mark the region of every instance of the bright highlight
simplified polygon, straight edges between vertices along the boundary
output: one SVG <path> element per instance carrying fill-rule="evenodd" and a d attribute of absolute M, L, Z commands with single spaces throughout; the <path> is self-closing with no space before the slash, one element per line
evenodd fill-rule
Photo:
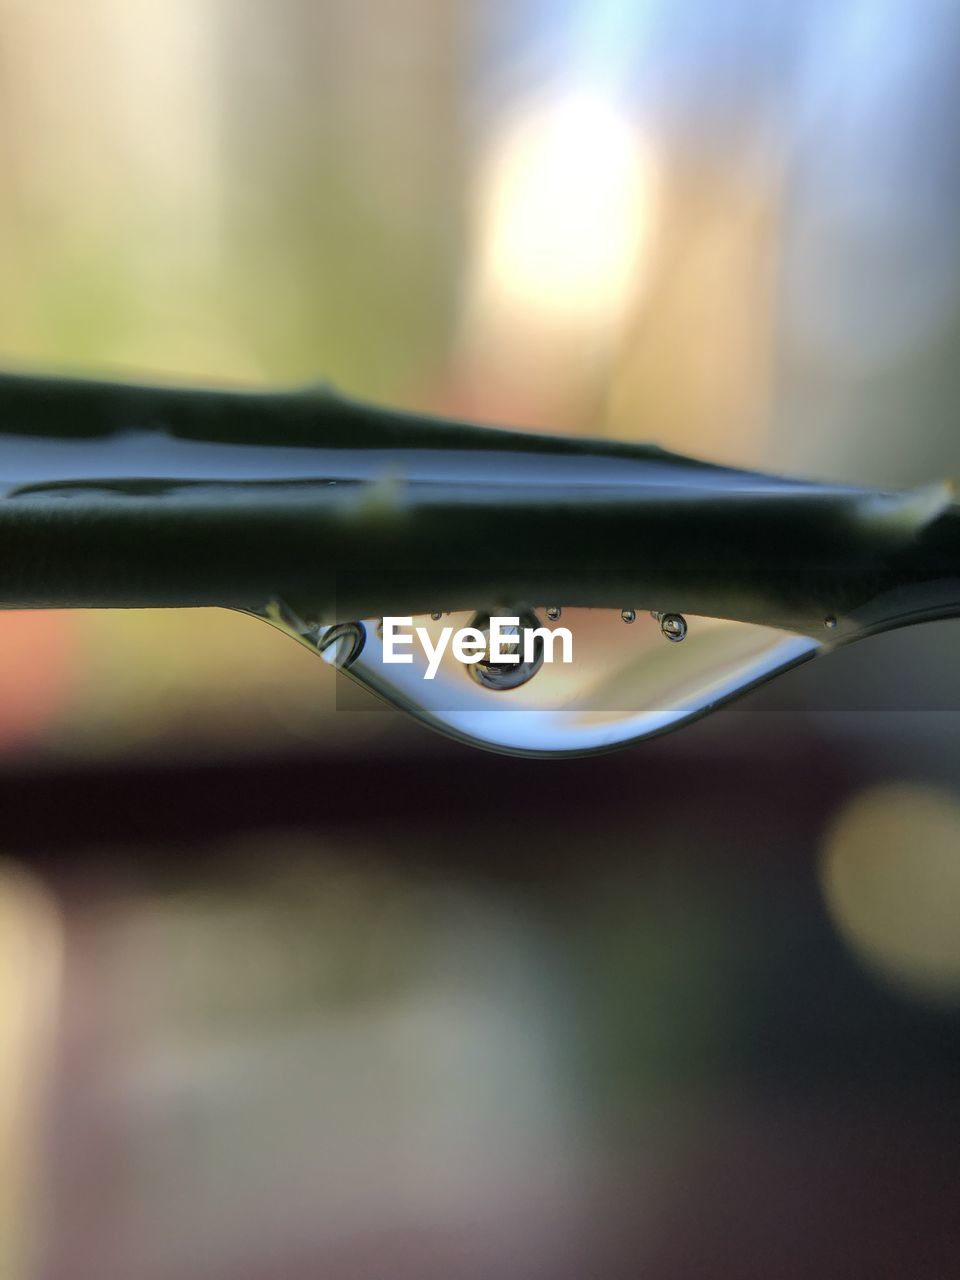
<path fill-rule="evenodd" d="M 483 183 L 481 206 L 483 238 L 480 266 L 482 295 L 543 313 L 557 321 L 614 314 L 637 289 L 636 273 L 651 233 L 656 185 L 653 158 L 630 121 L 610 104 L 589 96 L 579 96 L 539 107 L 512 121 L 497 140 Z"/>

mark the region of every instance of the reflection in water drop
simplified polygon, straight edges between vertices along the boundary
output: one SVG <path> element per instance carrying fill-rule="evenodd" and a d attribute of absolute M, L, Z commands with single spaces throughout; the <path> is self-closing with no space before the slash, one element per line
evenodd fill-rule
<path fill-rule="evenodd" d="M 508 644 L 503 645 L 503 650 L 511 655 L 511 661 L 493 661 L 489 656 L 490 614 L 478 612 L 470 621 L 469 626 L 479 631 L 487 641 L 487 652 L 477 661 L 467 665 L 468 673 L 480 684 L 489 689 L 504 691 L 518 688 L 530 681 L 540 670 L 544 662 L 544 644 L 541 637 L 536 636 L 529 661 L 524 657 L 522 631 L 533 630 L 541 626 L 537 615 L 530 610 L 520 610 L 517 615 L 520 624 L 502 627 L 502 634 L 512 638 Z"/>
<path fill-rule="evenodd" d="M 635 610 L 631 609 L 622 609 L 620 615 L 621 619 L 624 623 L 631 624 L 635 622 L 637 615 Z"/>
<path fill-rule="evenodd" d="M 561 607 L 555 606 L 546 607 L 545 614 L 548 620 L 553 621 L 557 621 L 561 618 L 562 612 Z"/>
<path fill-rule="evenodd" d="M 559 644 L 551 655 L 544 640 L 561 634 L 544 627 L 531 661 L 515 663 L 461 662 L 448 644 L 431 681 L 424 678 L 429 663 L 421 645 L 412 645 L 413 663 L 386 664 L 376 619 L 326 628 L 308 628 L 284 605 L 275 603 L 260 614 L 343 669 L 355 680 L 426 724 L 453 737 L 496 750 L 525 755 L 586 754 L 666 731 L 701 715 L 773 675 L 814 655 L 821 646 L 809 636 L 753 624 L 676 614 L 633 614 L 634 626 L 623 627 L 615 610 L 564 608 L 564 623 L 573 636 L 573 662 L 562 662 Z M 491 615 L 458 612 L 439 621 L 425 615 L 413 619 L 414 626 L 423 627 L 436 646 L 445 627 L 486 629 Z M 536 612 L 514 606 L 497 616 L 519 616 L 522 627 L 538 627 Z M 685 642 L 663 644 L 664 636 Z"/>
<path fill-rule="evenodd" d="M 329 662 L 341 669 L 348 669 L 362 652 L 366 637 L 366 630 L 362 624 L 354 623 L 343 623 L 320 630 L 317 641 L 317 649 Z M 382 621 L 378 633 L 382 630 Z"/>
<path fill-rule="evenodd" d="M 659 614 L 660 629 L 665 638 L 674 643 L 684 640 L 687 633 L 687 624 L 683 615 L 674 613 Z"/>

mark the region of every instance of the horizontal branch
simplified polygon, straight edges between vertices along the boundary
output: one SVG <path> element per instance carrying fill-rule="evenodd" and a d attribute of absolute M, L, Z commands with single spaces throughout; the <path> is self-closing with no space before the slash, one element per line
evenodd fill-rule
<path fill-rule="evenodd" d="M 735 618 L 823 635 L 824 619 L 837 617 L 836 640 L 903 621 L 960 612 L 960 513 L 943 486 L 914 492 L 891 492 L 776 478 L 701 463 L 646 446 L 497 430 L 394 412 L 349 401 L 322 387 L 275 393 L 168 388 L 4 375 L 0 380 L 0 601 L 4 607 L 121 607 L 221 605 L 255 610 L 278 598 L 317 622 L 517 604 L 647 608 Z"/>

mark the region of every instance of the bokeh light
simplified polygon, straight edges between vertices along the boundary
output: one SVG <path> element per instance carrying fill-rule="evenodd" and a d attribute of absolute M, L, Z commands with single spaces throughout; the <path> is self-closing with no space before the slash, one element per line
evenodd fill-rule
<path fill-rule="evenodd" d="M 76 649 L 79 615 L 58 611 L 7 611 L 0 615 L 0 751 L 23 750 L 35 742 L 45 727 L 59 719 L 82 664 Z"/>
<path fill-rule="evenodd" d="M 651 149 L 628 114 L 599 97 L 583 94 L 537 104 L 510 117 L 493 141 L 490 158 L 480 180 L 479 243 L 476 287 L 481 305 L 504 313 L 502 322 L 563 328 L 573 322 L 615 323 L 622 308 L 643 284 L 639 276 L 653 231 L 657 196 L 656 164 Z"/>
<path fill-rule="evenodd" d="M 0 862 L 0 1275 L 15 1277 L 35 1274 L 37 1239 L 36 1204 L 41 1172 L 41 1137 L 56 1058 L 63 928 L 56 905 L 43 883 L 31 873 L 6 859 Z"/>
<path fill-rule="evenodd" d="M 471 239 L 459 343 L 462 378 L 482 389 L 487 404 L 512 404 L 522 422 L 563 421 L 585 389 L 604 382 L 628 310 L 638 307 L 651 266 L 660 201 L 658 160 L 652 141 L 629 110 L 597 92 L 562 90 L 504 109 L 477 165 Z"/>
<path fill-rule="evenodd" d="M 898 986 L 916 994 L 939 1000 L 960 1001 L 960 799 L 954 793 L 927 785 L 901 782 L 879 785 L 856 794 L 843 805 L 824 838 L 821 875 L 826 904 L 839 930 L 865 963 Z"/>

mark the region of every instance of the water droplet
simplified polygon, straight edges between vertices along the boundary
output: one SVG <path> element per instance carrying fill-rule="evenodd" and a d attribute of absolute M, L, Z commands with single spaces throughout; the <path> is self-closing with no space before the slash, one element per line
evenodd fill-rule
<path fill-rule="evenodd" d="M 663 613 L 658 616 L 659 624 L 662 635 L 671 642 L 677 643 L 684 640 L 687 634 L 687 623 L 683 615 L 675 613 Z"/>
<path fill-rule="evenodd" d="M 636 611 L 633 609 L 622 609 L 620 615 L 621 619 L 624 623 L 631 624 L 635 622 L 637 615 Z"/>
<path fill-rule="evenodd" d="M 837 618 L 833 615 L 827 615 L 824 620 L 824 626 L 828 629 L 835 629 L 838 624 Z"/>
<path fill-rule="evenodd" d="M 430 616 L 433 621 L 439 621 L 443 616 L 443 611 L 435 611 L 431 612 Z"/>
<path fill-rule="evenodd" d="M 545 614 L 548 620 L 553 621 L 557 621 L 561 618 L 562 610 L 560 606 L 550 606 L 545 609 Z"/>
<path fill-rule="evenodd" d="M 415 638 L 412 664 L 386 664 L 375 620 L 311 627 L 282 603 L 274 602 L 258 614 L 292 635 L 372 691 L 429 726 L 458 739 L 502 751 L 524 755 L 587 754 L 663 732 L 691 720 L 818 652 L 821 646 L 810 636 L 758 625 L 707 617 L 641 613 L 629 630 L 621 626 L 619 611 L 564 607 L 562 627 L 540 627 L 540 642 L 530 663 L 520 663 L 461 662 L 448 643 L 431 679 L 425 679 L 429 658 Z M 684 644 L 663 645 L 663 621 L 679 617 L 687 625 Z M 452 613 L 448 623 L 455 631 L 468 626 L 487 627 L 490 614 Z M 538 628 L 537 614 L 527 607 L 503 608 L 498 616 L 518 616 L 521 627 Z M 441 633 L 428 614 L 412 618 L 437 644 Z M 573 662 L 560 662 L 565 633 L 573 637 Z"/>
<path fill-rule="evenodd" d="M 507 652 L 518 657 L 519 661 L 502 662 L 492 661 L 487 655 L 467 665 L 467 670 L 476 682 L 488 689 L 502 691 L 516 689 L 530 681 L 544 664 L 544 640 L 538 637 L 534 639 L 530 660 L 524 658 L 525 646 L 523 631 L 534 630 L 540 626 L 538 616 L 530 610 L 520 610 L 516 615 L 506 614 L 501 616 L 518 616 L 519 624 L 502 628 L 503 634 L 512 638 L 510 643 L 501 647 Z M 489 651 L 490 614 L 478 612 L 470 621 L 469 626 L 478 630 L 487 638 Z"/>

